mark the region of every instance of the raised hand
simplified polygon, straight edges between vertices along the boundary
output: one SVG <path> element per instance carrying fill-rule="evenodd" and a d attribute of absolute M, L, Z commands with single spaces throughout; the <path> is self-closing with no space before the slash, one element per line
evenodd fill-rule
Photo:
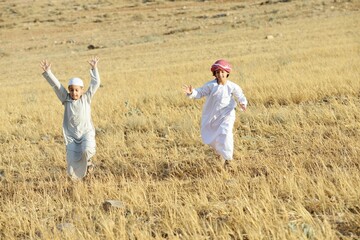
<path fill-rule="evenodd" d="M 186 93 L 188 95 L 192 94 L 193 89 L 192 85 L 186 86 L 188 85 L 183 85 L 183 88 L 182 86 L 184 93 Z"/>
<path fill-rule="evenodd" d="M 94 56 L 87 62 L 91 65 L 92 69 L 93 69 L 97 68 L 97 64 L 99 60 L 100 59 L 96 56 Z"/>
<path fill-rule="evenodd" d="M 49 62 L 45 59 L 46 60 L 42 60 L 40 63 L 40 65 L 44 72 L 49 71 L 51 68 L 51 63 Z"/>

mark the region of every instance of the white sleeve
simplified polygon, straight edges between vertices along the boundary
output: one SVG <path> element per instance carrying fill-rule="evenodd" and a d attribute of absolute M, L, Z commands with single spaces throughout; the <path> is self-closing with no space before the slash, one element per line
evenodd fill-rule
<path fill-rule="evenodd" d="M 192 93 L 187 95 L 190 99 L 195 98 L 196 98 L 196 97 L 198 93 L 196 89 L 193 89 Z"/>
<path fill-rule="evenodd" d="M 247 104 L 248 103 L 246 98 L 244 94 L 243 93 L 242 89 L 237 85 L 236 85 L 233 92 L 233 95 L 237 101 L 241 104 L 245 105 L 246 108 Z"/>
<path fill-rule="evenodd" d="M 90 98 L 92 97 L 100 86 L 100 78 L 99 73 L 97 68 L 93 69 L 91 69 L 90 72 L 91 79 L 89 87 L 87 91 L 90 96 Z"/>
<path fill-rule="evenodd" d="M 54 90 L 57 96 L 62 103 L 65 101 L 68 94 L 67 90 L 63 87 L 59 81 L 49 69 L 48 71 L 46 71 L 42 74 L 43 76 Z"/>
<path fill-rule="evenodd" d="M 197 99 L 204 97 L 204 96 L 208 96 L 210 94 L 210 90 L 211 90 L 209 86 L 210 85 L 204 85 L 204 86 L 199 88 L 193 89 L 192 93 L 187 97 Z"/>

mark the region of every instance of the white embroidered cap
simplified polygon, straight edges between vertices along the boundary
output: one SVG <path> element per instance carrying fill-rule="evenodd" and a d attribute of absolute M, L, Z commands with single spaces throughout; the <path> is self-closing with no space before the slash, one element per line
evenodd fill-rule
<path fill-rule="evenodd" d="M 74 77 L 76 78 L 71 78 L 69 81 L 68 86 L 73 85 L 84 87 L 83 81 L 79 78 Z"/>

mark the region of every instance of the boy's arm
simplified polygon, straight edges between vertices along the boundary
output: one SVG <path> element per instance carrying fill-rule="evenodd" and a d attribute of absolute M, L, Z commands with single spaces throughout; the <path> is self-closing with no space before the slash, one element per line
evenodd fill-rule
<path fill-rule="evenodd" d="M 46 72 L 45 70 L 42 75 L 44 75 L 43 76 L 51 86 L 54 90 L 57 96 L 62 103 L 65 101 L 68 94 L 67 90 L 63 87 L 59 81 L 54 75 L 49 68 Z"/>
<path fill-rule="evenodd" d="M 184 88 L 185 93 L 186 93 L 189 98 L 193 98 L 197 99 L 201 98 L 210 94 L 210 89 L 208 85 L 206 85 L 202 87 L 194 89 L 193 89 L 191 85 L 189 87 L 185 85 Z"/>
<path fill-rule="evenodd" d="M 237 85 L 236 85 L 233 92 L 233 95 L 238 102 L 239 102 L 240 106 L 243 111 L 246 111 L 247 103 L 248 103 L 246 98 L 244 94 L 243 93 L 242 89 Z"/>
<path fill-rule="evenodd" d="M 87 91 L 90 96 L 90 99 L 93 96 L 99 87 L 100 85 L 100 78 L 99 73 L 97 68 L 92 68 L 90 71 L 91 80 L 90 83 L 89 87 Z"/>
<path fill-rule="evenodd" d="M 92 97 L 95 93 L 99 87 L 100 85 L 100 78 L 99 73 L 97 68 L 97 64 L 99 60 L 99 58 L 97 57 L 93 57 L 87 62 L 90 64 L 91 68 L 90 72 L 91 80 L 88 91 L 87 91 L 90 96 L 91 99 Z"/>

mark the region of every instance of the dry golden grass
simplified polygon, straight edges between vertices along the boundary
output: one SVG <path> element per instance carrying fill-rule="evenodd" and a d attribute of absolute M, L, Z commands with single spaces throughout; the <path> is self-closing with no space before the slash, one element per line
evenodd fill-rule
<path fill-rule="evenodd" d="M 360 4 L 356 1 L 296 1 L 143 1 L 117 1 L 113 0 L 85 1 L 18 1 L 0 1 L 0 90 L 1 96 L 0 121 L 0 239 L 356 239 L 360 238 L 359 142 L 360 138 Z M 70 77 L 79 76 L 88 84 L 89 77 L 87 60 L 94 55 L 101 57 L 99 68 L 102 84 L 93 101 L 92 113 L 97 132 L 96 172 L 81 182 L 73 182 L 66 177 L 65 150 L 61 130 L 63 109 L 51 88 L 42 77 L 39 61 L 46 58 L 52 62 L 52 70 L 64 85 Z M 212 78 L 209 66 L 218 58 L 227 58 L 235 68 L 230 78 L 242 87 L 250 103 L 247 113 L 238 112 L 234 130 L 235 142 L 235 159 L 231 170 L 224 171 L 211 150 L 201 142 L 199 127 L 203 100 L 191 101 L 182 95 L 181 86 L 185 83 L 200 86 Z M 119 200 L 123 206 L 106 211 L 102 206 L 106 199 Z"/>

